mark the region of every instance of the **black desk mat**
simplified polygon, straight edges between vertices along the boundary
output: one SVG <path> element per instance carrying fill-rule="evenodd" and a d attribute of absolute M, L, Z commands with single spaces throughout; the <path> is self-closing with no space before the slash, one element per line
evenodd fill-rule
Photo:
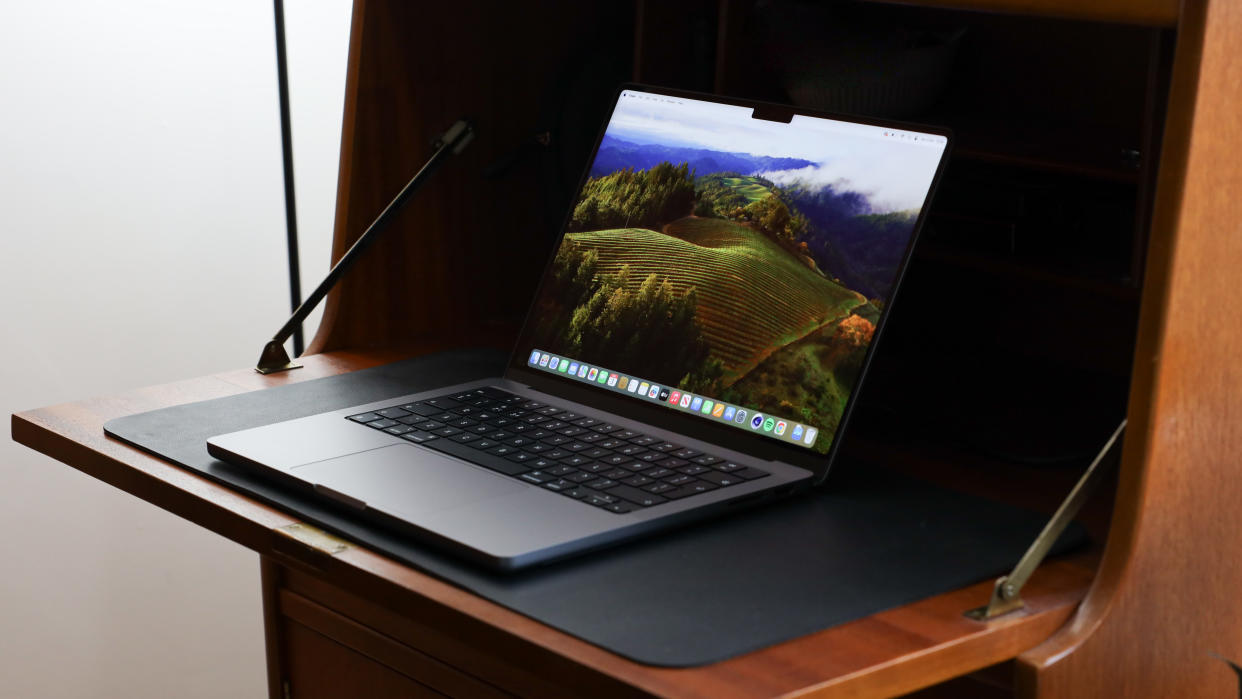
<path fill-rule="evenodd" d="M 890 474 L 838 463 L 824 490 L 530 571 L 504 575 L 488 572 L 211 458 L 204 441 L 213 435 L 498 374 L 506 358 L 495 351 L 473 350 L 423 357 L 341 375 L 153 411 L 109 421 L 105 433 L 234 488 L 581 639 L 643 664 L 674 667 L 696 666 L 722 660 L 1000 575 L 1015 563 L 1045 523 L 1046 517 Z M 1060 552 L 1085 540 L 1084 530 L 1074 525 L 1057 545 Z"/>

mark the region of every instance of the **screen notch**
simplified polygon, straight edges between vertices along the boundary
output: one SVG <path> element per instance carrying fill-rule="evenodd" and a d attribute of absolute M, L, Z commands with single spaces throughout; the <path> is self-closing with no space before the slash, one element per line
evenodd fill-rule
<path fill-rule="evenodd" d="M 794 109 L 791 107 L 786 107 L 778 105 L 763 105 L 754 107 L 751 117 L 754 119 L 787 124 L 791 122 L 794 115 Z"/>

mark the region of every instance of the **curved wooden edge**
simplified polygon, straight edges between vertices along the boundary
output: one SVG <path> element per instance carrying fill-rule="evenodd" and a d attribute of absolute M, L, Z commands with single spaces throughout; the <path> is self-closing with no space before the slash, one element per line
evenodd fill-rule
<path fill-rule="evenodd" d="M 352 13 L 343 110 L 334 230 L 330 261 L 335 265 L 356 238 L 345 229 L 348 218 L 344 213 L 350 209 L 352 188 L 342 184 L 352 181 L 355 149 L 354 142 L 357 131 L 357 117 L 362 38 L 366 13 L 366 0 L 354 0 Z M 304 354 L 317 354 L 325 351 L 330 340 L 331 330 L 337 323 L 341 307 L 339 285 L 325 297 L 320 323 Z"/>
<path fill-rule="evenodd" d="M 1111 533 L 1097 579 L 1076 617 L 1063 632 L 1019 658 L 1018 669 L 1030 696 L 1237 696 L 1237 678 L 1222 658 L 1242 662 L 1242 607 L 1237 602 L 1242 573 L 1238 553 L 1242 548 L 1242 480 L 1238 478 L 1237 455 L 1242 453 L 1242 429 L 1238 408 L 1242 385 L 1238 364 L 1242 351 L 1242 295 L 1238 291 L 1236 270 L 1242 262 L 1242 244 L 1236 232 L 1242 209 L 1237 193 L 1242 190 L 1242 126 L 1236 114 L 1242 98 L 1237 47 L 1242 38 L 1242 5 L 1224 0 L 1186 3 L 1180 27 L 1131 391 L 1130 422 Z"/>
<path fill-rule="evenodd" d="M 628 661 L 357 545 L 331 556 L 275 533 L 298 519 L 103 435 L 102 424 L 111 418 L 177 404 L 326 376 L 399 359 L 418 350 L 399 352 L 339 352 L 305 357 L 306 369 L 267 377 L 245 370 L 17 414 L 12 417 L 13 437 L 19 442 L 318 579 L 402 615 L 406 627 L 416 623 L 452 630 L 454 639 L 425 641 L 424 650 L 448 662 L 472 664 L 471 654 L 483 651 L 504 661 L 491 670 L 481 669 L 482 679 L 503 684 L 516 667 L 541 667 L 540 674 L 576 691 L 714 697 L 793 694 L 820 696 L 888 696 L 914 690 L 1006 660 L 1043 641 L 1067 620 L 1090 583 L 1096 559 L 1091 553 L 1064 558 L 1041 567 L 1024 592 L 1029 610 L 986 625 L 964 618 L 962 612 L 983 602 L 991 588 L 989 581 L 888 611 L 714 665 L 687 669 L 652 668 Z"/>

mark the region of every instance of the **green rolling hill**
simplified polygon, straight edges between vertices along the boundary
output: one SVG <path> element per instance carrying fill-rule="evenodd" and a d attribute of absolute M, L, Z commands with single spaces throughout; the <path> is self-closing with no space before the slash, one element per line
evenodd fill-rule
<path fill-rule="evenodd" d="M 867 301 L 861 295 L 820 276 L 776 244 L 745 225 L 721 219 L 686 217 L 665 226 L 665 233 L 636 228 L 569 233 L 566 238 L 599 255 L 599 274 L 614 274 L 624 265 L 629 265 L 631 283 L 636 288 L 650 273 L 667 279 L 678 293 L 693 285 L 698 297 L 697 316 L 714 355 L 724 363 L 724 385 L 731 384 L 780 348 L 829 323 L 837 322 Z"/>

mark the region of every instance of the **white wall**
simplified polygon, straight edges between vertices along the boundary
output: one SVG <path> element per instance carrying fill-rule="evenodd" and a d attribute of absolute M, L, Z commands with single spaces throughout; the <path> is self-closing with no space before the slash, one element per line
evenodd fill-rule
<path fill-rule="evenodd" d="M 288 315 L 280 145 L 271 3 L 251 0 L 200 2 L 141 0 L 34 2 L 0 2 L 0 384 L 0 412 L 9 412 L 252 365 L 263 343 Z M 0 697 L 235 697 L 264 695 L 265 682 L 257 555 L 6 439 L 0 448 Z M 286 6 L 304 278 L 306 291 L 327 269 L 350 12 L 348 0 L 290 1 Z"/>

